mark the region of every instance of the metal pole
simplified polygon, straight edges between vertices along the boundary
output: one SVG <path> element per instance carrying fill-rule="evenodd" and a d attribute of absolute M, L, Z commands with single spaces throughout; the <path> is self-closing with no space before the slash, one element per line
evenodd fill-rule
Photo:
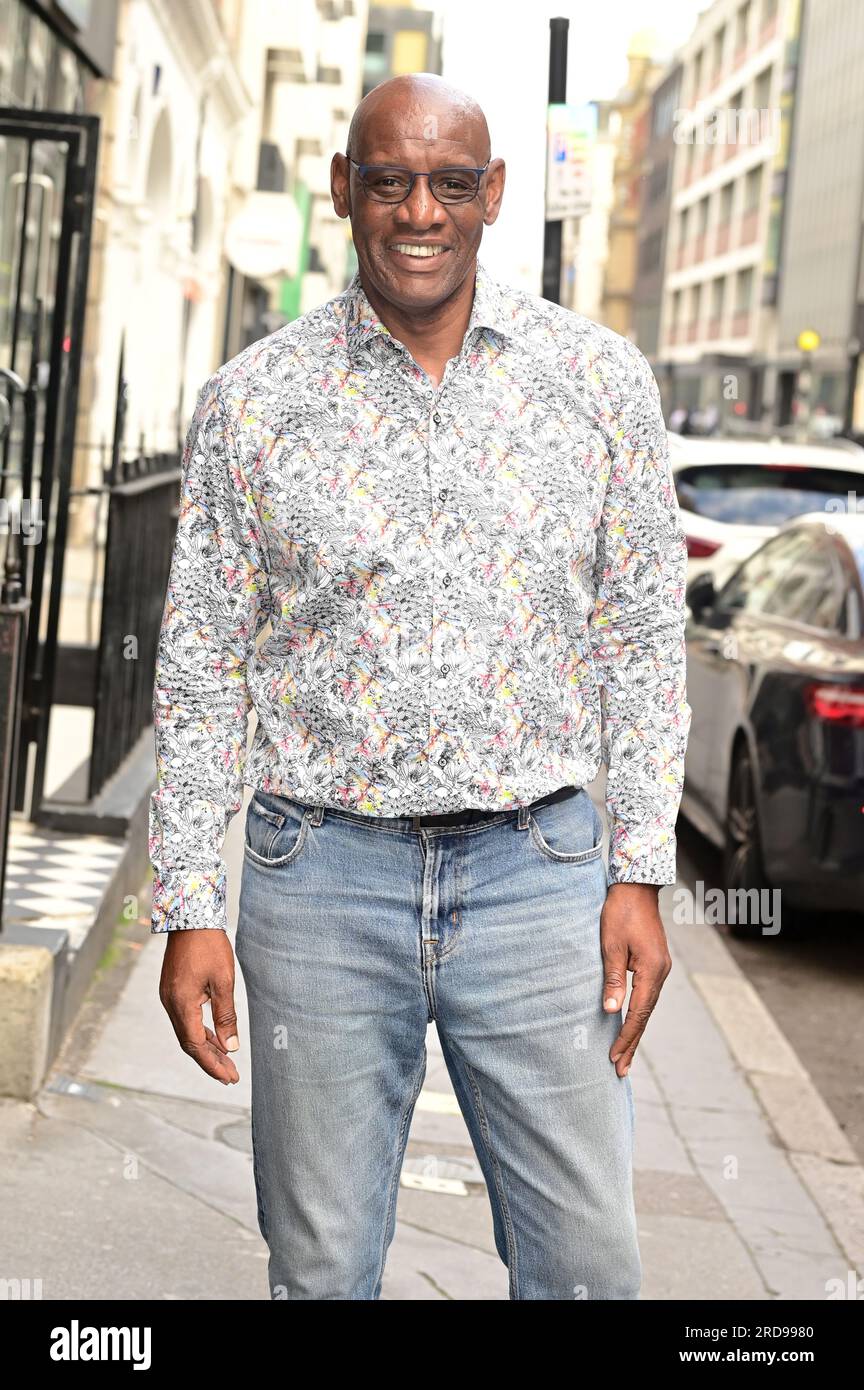
<path fill-rule="evenodd" d="M 569 19 L 561 17 L 550 18 L 549 80 L 548 97 L 549 104 L 566 102 L 567 66 L 567 52 Z M 551 302 L 560 303 L 561 295 L 562 240 L 563 219 L 545 220 L 542 296 Z"/>

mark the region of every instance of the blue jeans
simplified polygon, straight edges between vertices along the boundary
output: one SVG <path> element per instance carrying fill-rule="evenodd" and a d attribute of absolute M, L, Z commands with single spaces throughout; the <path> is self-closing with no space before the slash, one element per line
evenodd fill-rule
<path fill-rule="evenodd" d="M 236 951 L 246 986 L 250 1020 L 253 1158 L 260 1230 L 269 1248 L 269 1283 L 273 1299 L 368 1300 L 379 1299 L 386 1255 L 393 1237 L 400 1172 L 413 1110 L 425 1076 L 427 1023 L 435 1021 L 449 1074 L 486 1180 L 497 1250 L 509 1273 L 510 1299 L 638 1299 L 641 1277 L 632 1187 L 634 1114 L 630 1076 L 619 1078 L 608 1056 L 623 1016 L 603 1012 L 599 918 L 608 887 L 598 814 L 584 788 L 564 802 L 506 811 L 465 826 L 412 829 L 412 817 L 372 817 L 257 791 L 248 805 Z"/>

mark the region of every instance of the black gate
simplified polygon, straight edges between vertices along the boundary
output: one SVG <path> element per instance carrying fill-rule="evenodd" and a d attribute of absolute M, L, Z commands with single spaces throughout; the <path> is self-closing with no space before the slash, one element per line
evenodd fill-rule
<path fill-rule="evenodd" d="M 56 676 L 58 629 L 66 541 L 96 176 L 99 118 L 91 115 L 0 107 L 0 587 L 0 882 L 0 908 L 2 904 L 9 811 L 12 806 L 35 818 L 43 798 L 49 721 Z M 35 744 L 29 805 L 25 808 L 29 745 Z"/>

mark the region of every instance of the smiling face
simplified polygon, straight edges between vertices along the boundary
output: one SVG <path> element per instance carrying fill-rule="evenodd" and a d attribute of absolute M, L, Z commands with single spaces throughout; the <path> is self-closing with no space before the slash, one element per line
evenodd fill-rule
<path fill-rule="evenodd" d="M 410 196 L 398 205 L 376 202 L 365 194 L 359 175 L 344 155 L 336 154 L 331 165 L 331 188 L 335 210 L 341 216 L 349 216 L 362 280 L 386 302 L 403 312 L 421 314 L 448 300 L 472 271 L 484 228 L 497 218 L 504 187 L 504 161 L 492 160 L 472 201 L 445 205 L 432 196 L 427 178 L 416 179 Z M 480 168 L 491 158 L 486 121 L 476 104 L 438 78 L 422 75 L 389 80 L 368 94 L 355 114 L 347 151 L 357 163 L 401 166 L 421 173 L 451 167 Z"/>

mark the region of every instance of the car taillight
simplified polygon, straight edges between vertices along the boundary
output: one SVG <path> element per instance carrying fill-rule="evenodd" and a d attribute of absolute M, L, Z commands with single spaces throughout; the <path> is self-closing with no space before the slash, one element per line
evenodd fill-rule
<path fill-rule="evenodd" d="M 821 719 L 831 723 L 864 728 L 864 688 L 815 684 L 805 687 L 805 700 L 810 713 Z"/>
<path fill-rule="evenodd" d="M 720 547 L 720 541 L 711 541 L 686 535 L 686 547 L 688 556 L 692 558 L 705 558 L 715 553 Z"/>

